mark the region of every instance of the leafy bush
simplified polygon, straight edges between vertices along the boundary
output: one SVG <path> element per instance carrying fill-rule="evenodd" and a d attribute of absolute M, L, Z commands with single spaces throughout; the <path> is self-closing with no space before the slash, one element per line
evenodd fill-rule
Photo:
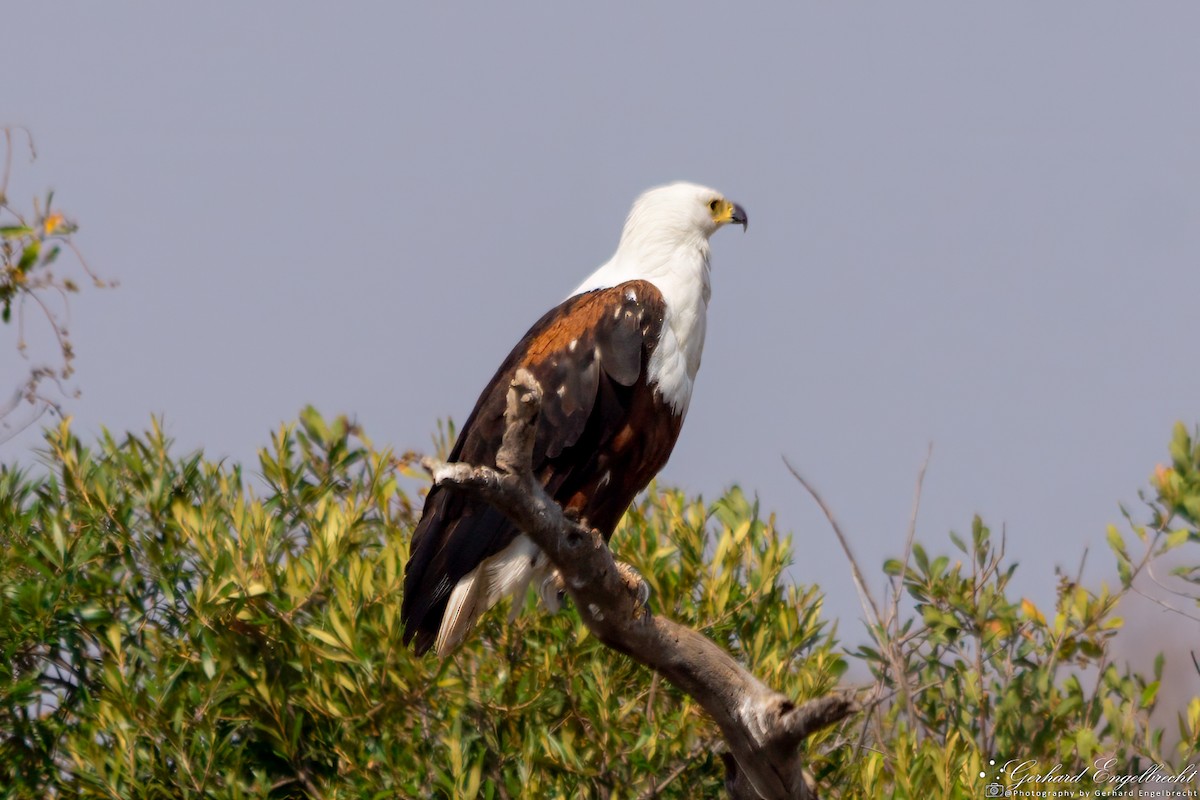
<path fill-rule="evenodd" d="M 720 794 L 725 770 L 712 754 L 720 736 L 695 705 L 643 669 L 596 643 L 571 609 L 552 617 L 534 610 L 532 596 L 515 622 L 494 611 L 453 659 L 414 658 L 400 643 L 399 599 L 415 505 L 399 483 L 410 462 L 377 449 L 345 418 L 327 422 L 310 409 L 260 453 L 261 480 L 249 481 L 239 466 L 174 453 L 160 429 L 84 446 L 65 423 L 46 434 L 45 471 L 0 467 L 0 788 L 5 797 L 239 798 L 360 797 L 707 797 Z M 981 797 L 979 772 L 996 753 L 1084 761 L 1100 751 L 1130 758 L 1159 759 L 1160 736 L 1145 723 L 1157 684 L 1114 666 L 1107 655 L 1119 593 L 1090 592 L 1064 580 L 1053 616 L 1006 595 L 1013 570 L 979 520 L 955 561 L 913 545 L 909 561 L 887 561 L 894 589 L 910 598 L 872 629 L 875 642 L 849 654 L 839 651 L 832 626 L 821 620 L 821 593 L 785 580 L 792 544 L 736 487 L 709 505 L 669 489 L 652 489 L 627 515 L 613 541 L 619 554 L 639 568 L 652 587 L 652 608 L 703 630 L 782 692 L 800 700 L 830 692 L 854 657 L 872 668 L 878 702 L 862 715 L 807 742 L 817 781 L 831 797 Z M 1182 719 L 1181 757 L 1196 752 L 1199 699 Z"/>
<path fill-rule="evenodd" d="M 1200 698 L 1179 718 L 1181 739 L 1173 752 L 1163 751 L 1163 732 L 1150 724 L 1162 676 L 1163 659 L 1160 654 L 1150 678 L 1113 663 L 1110 644 L 1123 622 L 1115 613 L 1124 591 L 1088 590 L 1075 580 L 1060 575 L 1055 609 L 1047 615 L 1028 600 L 1011 598 L 1006 589 L 1017 568 L 994 543 L 989 529 L 976 517 L 969 542 L 952 533 L 950 538 L 959 555 L 930 557 L 919 543 L 913 545 L 910 565 L 890 558 L 884 570 L 898 581 L 914 610 L 874 629 L 876 642 L 855 651 L 870 667 L 885 701 L 864 724 L 863 738 L 874 745 L 843 767 L 859 776 L 868 796 L 956 796 L 955 787 L 979 786 L 981 771 L 994 775 L 1010 760 L 1035 762 L 1045 770 L 1060 764 L 1060 773 L 1088 773 L 1087 790 L 1099 762 L 1139 774 L 1149 765 L 1183 764 L 1200 750 Z M 1031 781 L 1021 789 L 1062 790 L 1051 782 Z"/>
<path fill-rule="evenodd" d="M 830 755 L 839 768 L 828 776 L 857 787 L 849 796 L 974 796 L 1011 761 L 1036 764 L 1043 775 L 1058 764 L 1060 774 L 1085 775 L 1073 788 L 1085 793 L 1113 788 L 1103 773 L 1139 775 L 1156 764 L 1164 775 L 1180 775 L 1200 752 L 1200 696 L 1176 713 L 1178 728 L 1175 747 L 1164 747 L 1164 732 L 1151 723 L 1162 681 L 1163 657 L 1160 652 L 1148 677 L 1114 662 L 1111 642 L 1124 623 L 1117 610 L 1140 574 L 1168 551 L 1199 541 L 1195 522 L 1200 514 L 1200 445 L 1178 424 L 1170 447 L 1173 466 L 1156 470 L 1149 525 L 1139 525 L 1128 511 L 1125 517 L 1147 549 L 1139 562 L 1132 560 L 1116 527 L 1109 528 L 1109 541 L 1118 557 L 1119 588 L 1087 589 L 1080 576 L 1059 575 L 1054 611 L 1046 614 L 1027 599 L 1011 597 L 1008 588 L 1017 567 L 978 516 L 973 521 L 969 541 L 950 532 L 954 554 L 933 556 L 917 541 L 904 559 L 887 559 L 882 567 L 892 581 L 880 615 L 869 627 L 873 642 L 852 653 L 870 666 L 880 704 L 869 710 L 854 748 L 836 750 Z M 1019 789 L 1063 791 L 1064 783 L 1027 779 Z M 1200 567 L 1177 567 L 1174 574 L 1197 584 Z"/>
<path fill-rule="evenodd" d="M 716 735 L 690 701 L 592 639 L 572 612 L 549 618 L 528 609 L 511 626 L 495 613 L 453 660 L 416 659 L 400 645 L 399 600 L 413 511 L 386 452 L 376 451 L 345 419 L 329 424 L 307 411 L 298 427 L 282 429 L 259 462 L 267 485 L 260 495 L 247 487 L 240 468 L 206 462 L 199 453 L 175 458 L 160 429 L 86 448 L 64 424 L 46 438 L 52 475 L 41 479 L 7 468 L 0 472 L 0 783 L 17 796 L 144 797 L 279 797 L 578 796 L 582 791 L 634 797 L 677 771 L 670 790 L 678 796 L 706 796 L 720 787 L 724 769 L 707 755 Z M 617 538 L 622 553 L 643 568 L 661 608 L 707 631 L 798 697 L 826 693 L 845 667 L 818 619 L 818 595 L 780 584 L 791 544 L 735 489 L 708 508 L 673 491 L 654 492 L 631 512 Z"/>

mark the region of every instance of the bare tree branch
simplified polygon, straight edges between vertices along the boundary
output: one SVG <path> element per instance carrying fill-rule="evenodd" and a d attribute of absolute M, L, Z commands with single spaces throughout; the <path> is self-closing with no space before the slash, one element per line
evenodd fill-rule
<path fill-rule="evenodd" d="M 601 642 L 652 669 L 690 696 L 715 720 L 730 751 L 725 758 L 728 771 L 727 787 L 733 800 L 779 800 L 816 797 L 815 788 L 802 763 L 799 745 L 806 737 L 855 713 L 860 707 L 850 692 L 826 696 L 798 705 L 760 681 L 724 650 L 698 632 L 651 612 L 640 600 L 641 578 L 625 565 L 616 563 L 601 535 L 566 517 L 532 473 L 531 457 L 541 398 L 540 388 L 530 373 L 520 370 L 509 391 L 505 433 L 495 468 L 425 459 L 421 462 L 439 485 L 449 485 L 481 497 L 501 511 L 543 550 L 558 570 L 586 625 Z"/>

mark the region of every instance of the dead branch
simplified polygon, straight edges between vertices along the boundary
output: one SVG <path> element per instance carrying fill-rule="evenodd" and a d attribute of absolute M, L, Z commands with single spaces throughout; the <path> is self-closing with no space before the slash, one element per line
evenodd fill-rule
<path fill-rule="evenodd" d="M 699 704 L 716 722 L 727 745 L 727 787 L 733 800 L 780 800 L 818 796 L 802 762 L 799 745 L 806 737 L 855 713 L 860 706 L 849 692 L 830 695 L 798 705 L 764 684 L 720 647 L 698 632 L 651 612 L 638 599 L 639 579 L 618 565 L 600 534 L 568 519 L 532 473 L 531 458 L 542 392 L 530 373 L 520 370 L 509 391 L 505 433 L 495 468 L 425 459 L 422 463 L 439 485 L 451 485 L 487 500 L 503 513 L 544 551 L 560 574 L 586 625 L 601 642 L 656 671 Z"/>

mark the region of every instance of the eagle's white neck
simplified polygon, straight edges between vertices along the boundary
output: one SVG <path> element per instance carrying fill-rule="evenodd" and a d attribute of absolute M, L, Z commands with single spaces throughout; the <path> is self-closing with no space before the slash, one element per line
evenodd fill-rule
<path fill-rule="evenodd" d="M 645 280 L 655 285 L 665 299 L 666 313 L 660 340 L 648 366 L 648 381 L 679 416 L 686 414 L 694 381 L 700 365 L 706 329 L 706 312 L 711 293 L 710 278 L 709 243 L 705 235 L 681 237 L 674 231 L 627 225 L 615 255 L 588 277 L 572 294 L 610 287 L 632 280 Z"/>

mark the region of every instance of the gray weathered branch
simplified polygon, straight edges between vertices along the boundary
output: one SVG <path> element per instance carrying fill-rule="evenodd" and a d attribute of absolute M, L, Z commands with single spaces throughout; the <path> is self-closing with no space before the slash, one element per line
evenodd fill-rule
<path fill-rule="evenodd" d="M 601 535 L 568 518 L 532 474 L 531 461 L 541 389 L 530 373 L 520 370 L 509 391 L 505 433 L 495 469 L 462 463 L 422 462 L 437 483 L 476 493 L 505 514 L 545 552 L 560 574 L 586 625 L 604 644 L 653 669 L 698 702 L 717 723 L 726 742 L 727 789 L 735 800 L 779 800 L 816 797 L 815 788 L 804 770 L 798 747 L 806 737 L 855 713 L 859 706 L 849 692 L 830 695 L 798 705 L 761 682 L 724 650 L 698 632 L 651 612 L 638 603 L 636 579 L 619 568 Z"/>

